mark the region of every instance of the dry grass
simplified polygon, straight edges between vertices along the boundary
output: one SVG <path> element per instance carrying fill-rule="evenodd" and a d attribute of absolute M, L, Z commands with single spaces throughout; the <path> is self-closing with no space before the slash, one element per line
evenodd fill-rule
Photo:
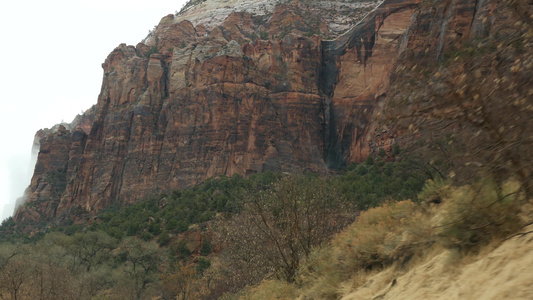
<path fill-rule="evenodd" d="M 361 214 L 357 222 L 337 236 L 332 242 L 334 257 L 340 269 L 347 274 L 352 274 L 358 270 L 371 270 L 389 265 L 395 261 L 405 261 L 414 255 L 417 249 L 433 242 L 432 238 L 432 231 L 428 216 L 422 211 L 418 205 L 410 201 L 390 202 L 378 208 L 371 209 Z"/>
<path fill-rule="evenodd" d="M 328 246 L 314 251 L 300 271 L 301 293 L 301 299 L 337 299 L 348 290 L 356 288 L 364 284 L 369 275 L 377 272 L 397 261 L 398 268 L 402 268 L 417 252 L 433 243 L 431 226 L 429 226 L 429 217 L 420 206 L 410 201 L 389 202 L 381 207 L 374 208 L 362 213 L 356 222 L 335 237 Z"/>
<path fill-rule="evenodd" d="M 297 298 L 297 292 L 294 287 L 285 282 L 278 280 L 267 280 L 257 287 L 251 288 L 247 291 L 246 295 L 243 296 L 239 299 L 248 300 L 275 300 L 273 299 L 284 300 L 293 299 Z"/>
<path fill-rule="evenodd" d="M 446 202 L 439 215 L 438 228 L 439 241 L 449 248 L 470 249 L 475 246 L 484 245 L 494 239 L 503 238 L 521 229 L 523 225 L 523 221 L 520 215 L 523 205 L 522 196 L 517 191 L 519 186 L 509 181 L 503 189 L 499 196 L 497 190 L 490 181 L 485 181 L 474 185 L 458 188 L 453 192 L 453 196 Z"/>
<path fill-rule="evenodd" d="M 269 299 L 338 299 L 347 295 L 353 295 L 345 299 L 362 299 L 359 297 L 380 297 L 392 290 L 396 283 L 396 279 L 423 265 L 429 266 L 450 280 L 454 277 L 451 271 L 460 266 L 467 265 L 478 259 L 483 252 L 481 246 L 491 245 L 485 252 L 494 250 L 504 238 L 523 228 L 523 215 L 524 199 L 517 191 L 518 185 L 510 181 L 499 191 L 489 182 L 456 188 L 446 184 L 429 182 L 423 193 L 419 196 L 420 204 L 409 201 L 391 202 L 362 213 L 355 222 L 333 238 L 330 243 L 314 250 L 307 260 L 299 269 L 297 283 L 290 285 L 275 281 L 270 281 L 248 291 L 243 299 Z M 431 200 L 439 196 L 441 204 L 435 205 Z"/>

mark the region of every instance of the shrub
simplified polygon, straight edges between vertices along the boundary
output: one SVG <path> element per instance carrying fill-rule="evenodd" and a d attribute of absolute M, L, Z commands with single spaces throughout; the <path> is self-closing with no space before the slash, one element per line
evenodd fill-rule
<path fill-rule="evenodd" d="M 149 232 L 153 234 L 154 235 L 158 235 L 162 232 L 160 224 L 157 222 L 152 222 L 148 227 Z"/>
<path fill-rule="evenodd" d="M 299 282 L 303 283 L 302 290 L 304 295 L 304 299 L 339 299 L 339 286 L 342 282 L 340 272 L 338 272 L 337 266 L 334 262 L 330 244 L 328 246 L 315 249 L 306 260 L 299 271 Z"/>
<path fill-rule="evenodd" d="M 378 152 L 378 156 L 381 158 L 385 157 L 386 156 L 386 152 L 383 148 L 379 148 Z"/>
<path fill-rule="evenodd" d="M 396 155 L 400 154 L 401 150 L 400 151 L 400 146 L 398 144 L 394 144 L 392 152 L 395 156 Z"/>
<path fill-rule="evenodd" d="M 517 231 L 522 227 L 523 223 L 520 217 L 521 205 L 521 195 L 513 189 L 513 183 L 508 183 L 504 188 L 504 192 L 508 196 L 498 197 L 498 191 L 492 181 L 486 181 L 471 186 L 467 186 L 457 189 L 450 200 L 446 204 L 442 214 L 439 226 L 441 230 L 439 233 L 440 240 L 446 247 L 464 249 L 468 249 L 477 245 L 486 244 L 490 239 L 505 237 Z"/>
<path fill-rule="evenodd" d="M 202 253 L 200 254 L 206 256 L 210 254 L 212 250 L 212 244 L 210 240 L 209 239 L 205 239 L 202 244 L 200 252 Z"/>
<path fill-rule="evenodd" d="M 431 203 L 438 204 L 442 202 L 446 198 L 450 197 L 451 193 L 451 188 L 448 181 L 440 179 L 434 180 L 428 180 L 417 197 L 420 202 L 425 203 Z"/>
<path fill-rule="evenodd" d="M 153 236 L 148 232 L 145 231 L 141 233 L 140 236 L 141 239 L 147 242 L 151 240 L 152 240 Z"/>
<path fill-rule="evenodd" d="M 358 270 L 363 269 L 370 270 L 374 268 L 386 266 L 395 261 L 407 261 L 420 248 L 433 243 L 431 228 L 428 216 L 421 212 L 419 206 L 409 200 L 384 204 L 380 207 L 371 209 L 361 214 L 357 221 L 333 240 L 334 250 L 334 258 L 339 269 L 346 274 L 352 274 Z"/>
<path fill-rule="evenodd" d="M 191 252 L 187 246 L 187 244 L 184 240 L 180 240 L 176 246 L 175 250 L 177 255 L 178 255 L 178 258 L 183 260 L 184 259 L 188 258 L 191 254 Z"/>
<path fill-rule="evenodd" d="M 163 231 L 160 235 L 158 239 L 158 242 L 160 246 L 167 246 L 170 241 L 170 237 L 166 231 Z"/>
<path fill-rule="evenodd" d="M 145 57 L 148 58 L 150 58 L 151 55 L 157 53 L 158 53 L 158 49 L 157 46 L 153 46 L 145 53 Z"/>
<path fill-rule="evenodd" d="M 296 290 L 290 285 L 285 282 L 276 280 L 272 280 L 268 281 L 264 281 L 261 285 L 250 290 L 250 294 L 244 296 L 239 299 L 247 300 L 259 300 L 282 299 L 296 299 L 297 297 Z"/>
<path fill-rule="evenodd" d="M 198 260 L 195 268 L 198 275 L 202 276 L 205 270 L 206 270 L 211 266 L 211 262 L 208 260 L 204 258 L 200 257 Z"/>

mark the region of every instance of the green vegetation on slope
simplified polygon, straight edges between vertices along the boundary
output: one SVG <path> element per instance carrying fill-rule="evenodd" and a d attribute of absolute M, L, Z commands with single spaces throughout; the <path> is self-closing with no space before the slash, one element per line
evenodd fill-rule
<path fill-rule="evenodd" d="M 96 222 L 91 226 L 89 230 L 101 230 L 117 238 L 125 236 L 139 236 L 145 240 L 150 240 L 157 236 L 161 237 L 161 234 L 177 234 L 187 231 L 190 225 L 202 223 L 212 219 L 218 213 L 233 213 L 239 211 L 242 205 L 242 193 L 247 192 L 266 189 L 280 178 L 281 174 L 269 173 L 259 173 L 247 179 L 237 175 L 230 178 L 223 176 L 216 179 L 209 179 L 199 185 L 180 191 L 176 190 L 170 195 L 163 194 L 140 202 L 130 206 L 122 207 L 118 205 L 109 207 L 98 214 Z"/>
<path fill-rule="evenodd" d="M 260 173 L 247 178 L 239 176 L 213 178 L 191 188 L 151 197 L 132 205 L 108 207 L 83 224 L 60 226 L 24 227 L 9 219 L 3 222 L 0 231 L 3 243 L 0 249 L 2 256 L 1 275 L 6 277 L 4 282 L 12 282 L 14 275 L 21 279 L 18 286 L 0 285 L 2 296 L 11 293 L 30 297 L 47 292 L 54 299 L 69 298 L 89 299 L 93 297 L 116 298 L 144 298 L 158 295 L 168 300 L 180 295 L 186 299 L 215 298 L 229 292 L 233 293 L 250 284 L 257 284 L 266 276 L 294 280 L 301 264 L 316 246 L 320 245 L 351 222 L 360 210 L 379 205 L 390 198 L 414 197 L 426 179 L 426 174 L 404 162 L 387 162 L 380 159 L 372 160 L 349 167 L 339 176 L 324 178 L 314 174 L 292 176 L 272 173 Z M 29 274 L 11 274 L 9 270 L 23 266 Z M 63 290 L 57 280 L 73 287 L 70 291 Z M 36 280 L 48 280 L 46 284 L 36 289 Z M 38 278 L 27 275 L 40 271 Z"/>

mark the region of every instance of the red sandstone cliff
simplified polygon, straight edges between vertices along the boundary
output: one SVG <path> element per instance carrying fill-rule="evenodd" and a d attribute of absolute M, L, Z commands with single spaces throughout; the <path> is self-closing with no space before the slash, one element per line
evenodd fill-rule
<path fill-rule="evenodd" d="M 27 194 L 27 204 L 16 213 L 17 220 L 66 217 L 72 210 L 95 211 L 115 201 L 127 203 L 153 193 L 192 185 L 212 176 L 251 173 L 270 170 L 295 172 L 305 170 L 325 173 L 331 168 L 362 160 L 378 147 L 390 148 L 397 134 L 380 128 L 376 120 L 381 113 L 389 91 L 391 76 L 398 59 L 410 53 L 438 56 L 452 42 L 474 38 L 476 33 L 486 30 L 481 20 L 491 15 L 490 4 L 465 1 L 439 1 L 432 10 L 417 0 L 387 0 L 355 26 L 332 40 L 322 40 L 321 36 L 335 35 L 340 27 L 331 25 L 325 15 L 323 20 L 317 10 L 309 9 L 298 0 L 279 6 L 270 14 L 259 16 L 247 12 L 231 13 L 218 25 L 177 21 L 180 17 L 172 15 L 165 17 L 146 41 L 135 46 L 119 45 L 103 63 L 104 76 L 100 95 L 89 125 L 70 130 L 62 128 L 43 137 L 36 170 Z M 363 15 L 362 11 L 354 10 L 354 14 Z"/>

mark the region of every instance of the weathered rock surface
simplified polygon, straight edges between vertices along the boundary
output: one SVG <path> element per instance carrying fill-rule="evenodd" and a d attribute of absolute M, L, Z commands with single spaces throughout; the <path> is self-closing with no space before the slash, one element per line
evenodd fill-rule
<path fill-rule="evenodd" d="M 420 0 L 388 0 L 370 13 L 367 4 L 356 4 L 364 10 L 354 10 L 350 3 L 344 11 L 352 11 L 349 21 L 368 13 L 362 22 L 352 27 L 341 25 L 341 15 L 317 14 L 319 5 L 339 6 L 341 1 L 294 1 L 273 7 L 270 2 L 234 0 L 246 8 L 229 11 L 220 1 L 209 0 L 188 8 L 179 16 L 166 16 L 146 40 L 135 47 L 120 45 L 105 59 L 103 86 L 89 124 L 80 125 L 72 129 L 63 128 L 42 137 L 39 158 L 28 194 L 26 205 L 17 212 L 17 220 L 34 219 L 36 215 L 48 218 L 67 218 L 71 210 L 95 211 L 113 202 L 128 203 L 153 193 L 189 186 L 212 176 L 254 173 L 267 170 L 295 172 L 306 170 L 325 173 L 331 168 L 363 160 L 379 146 L 389 150 L 397 133 L 384 130 L 375 122 L 388 95 L 391 75 L 400 56 L 406 53 L 434 53 L 436 60 L 451 39 L 467 39 L 484 30 L 481 14 L 489 13 L 485 6 L 463 1 L 451 6 L 458 8 L 439 17 L 454 27 L 434 33 L 435 24 L 423 26 L 432 19 L 419 6 Z M 55 172 L 61 175 L 54 181 L 49 178 Z M 214 14 L 210 22 L 205 21 L 209 14 Z M 338 36 L 332 40 L 322 40 L 329 36 Z"/>
<path fill-rule="evenodd" d="M 43 218 L 49 220 L 55 216 L 60 197 L 65 192 L 67 181 L 72 179 L 78 170 L 81 155 L 84 149 L 87 135 L 93 122 L 94 106 L 83 114 L 76 117 L 70 124 L 66 123 L 56 125 L 49 129 L 43 129 L 38 131 L 35 136 L 33 148 L 39 150 L 33 176 L 30 185 L 25 192 L 24 201 L 27 205 L 22 206 L 17 215 L 21 222 L 30 221 L 36 222 Z M 17 208 L 23 203 L 17 203 Z"/>
<path fill-rule="evenodd" d="M 329 1 L 311 0 L 302 1 L 284 0 L 273 1 L 271 0 L 211 0 L 207 1 L 199 0 L 191 0 L 177 16 L 170 15 L 164 18 L 161 22 L 172 23 L 178 23 L 185 20 L 192 22 L 194 26 L 201 25 L 210 30 L 220 25 L 227 20 L 227 16 L 234 12 L 244 12 L 248 15 L 265 20 L 273 16 L 287 13 L 300 15 L 307 19 L 307 22 L 318 21 L 319 27 L 323 21 L 324 29 L 329 32 L 331 36 L 341 34 L 351 28 L 365 15 L 372 10 L 383 1 L 373 0 L 362 1 L 346 0 L 333 0 Z M 290 12 L 286 8 L 287 4 L 289 6 L 298 6 L 299 10 Z M 152 40 L 150 35 L 147 40 Z M 285 5 L 285 7 L 279 7 Z"/>
<path fill-rule="evenodd" d="M 532 196 L 533 154 L 533 138 L 530 133 L 533 121 L 530 116 L 533 109 L 533 53 L 530 49 L 533 45 L 533 3 L 526 1 L 456 1 L 449 0 L 424 3 L 416 12 L 400 47 L 401 53 L 391 76 L 388 96 L 384 101 L 389 107 L 386 113 L 397 120 L 397 126 L 406 132 L 396 140 L 418 143 L 420 150 L 432 153 L 436 159 L 452 159 L 456 180 L 463 182 L 473 179 L 473 174 L 480 172 L 494 178 L 515 178 L 520 180 L 525 192 Z"/>

